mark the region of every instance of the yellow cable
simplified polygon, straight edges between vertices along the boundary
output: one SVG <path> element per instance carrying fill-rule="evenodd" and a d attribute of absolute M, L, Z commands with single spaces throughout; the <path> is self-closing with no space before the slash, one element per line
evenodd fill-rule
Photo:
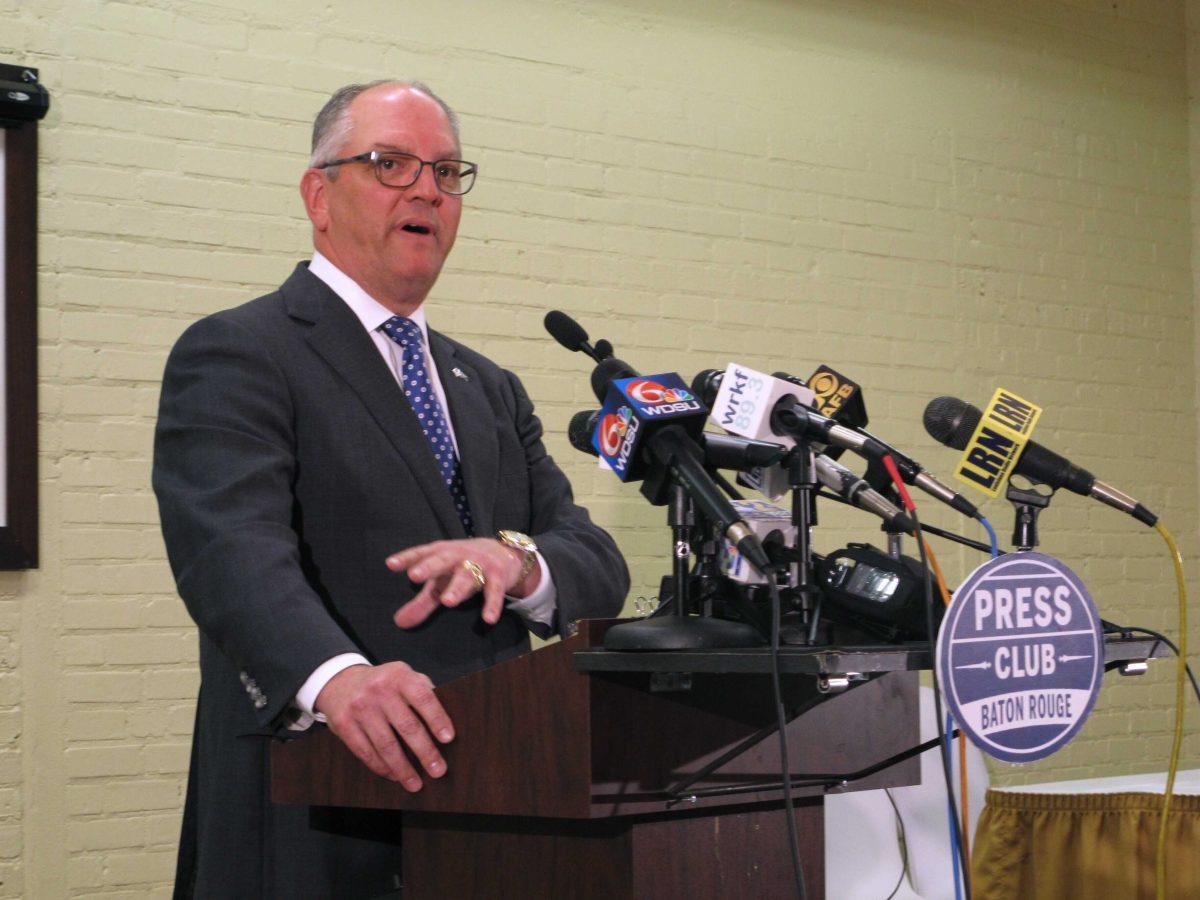
<path fill-rule="evenodd" d="M 965 735 L 960 731 L 957 740 L 960 774 L 960 815 L 961 823 L 960 832 L 964 856 L 968 867 L 970 866 L 970 837 L 968 833 L 968 787 L 966 741 Z M 930 562 L 944 605 L 948 608 L 951 603 L 951 597 L 946 585 L 942 571 L 932 548 L 927 541 L 923 541 L 927 556 Z M 931 635 L 931 645 L 934 640 Z"/>
<path fill-rule="evenodd" d="M 1175 569 L 1179 600 L 1179 649 L 1177 663 L 1175 717 L 1175 727 L 1172 748 L 1163 801 L 1156 855 L 1156 895 L 1159 900 L 1165 900 L 1166 868 L 1165 861 L 1167 821 L 1183 735 L 1185 684 L 1187 660 L 1187 600 L 1182 559 L 1175 542 L 1168 530 L 1159 522 L 1155 527 L 1167 543 Z"/>

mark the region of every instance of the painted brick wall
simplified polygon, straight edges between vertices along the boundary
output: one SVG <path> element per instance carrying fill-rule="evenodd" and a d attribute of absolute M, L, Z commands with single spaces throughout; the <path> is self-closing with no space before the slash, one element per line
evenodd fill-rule
<path fill-rule="evenodd" d="M 650 595 L 667 561 L 662 515 L 570 451 L 563 433 L 572 412 L 592 405 L 584 365 L 545 337 L 539 322 L 547 308 L 567 309 L 638 368 L 687 373 L 736 359 L 769 371 L 833 364 L 865 384 L 873 428 L 947 476 L 954 456 L 923 435 L 919 414 L 930 397 L 949 392 L 981 403 L 1001 384 L 1047 407 L 1037 436 L 1143 499 L 1173 528 L 1193 565 L 1197 547 L 1196 390 L 1186 35 L 1183 0 L 687 3 L 682 0 L 404 4 L 57 0 L 0 0 L 0 60 L 39 66 L 55 100 L 41 133 L 41 315 L 42 569 L 0 575 L 0 896 L 165 896 L 169 891 L 197 676 L 194 632 L 172 588 L 148 483 L 151 439 L 161 368 L 170 344 L 190 321 L 275 286 L 309 246 L 297 185 L 312 116 L 334 86 L 389 74 L 427 79 L 463 113 L 465 152 L 482 163 L 451 264 L 431 299 L 431 321 L 522 373 L 578 493 L 617 537 L 635 569 L 635 595 Z M 1066 495 L 1043 518 L 1044 548 L 1077 567 L 1108 617 L 1174 632 L 1173 582 L 1159 537 L 1103 507 Z M 1094 716 L 1073 746 L 1033 769 L 995 769 L 994 778 L 1011 783 L 1165 768 L 1172 702 L 1167 665 L 1138 680 L 1109 682 Z M 836 509 L 823 512 L 819 548 L 878 537 L 872 522 Z M 947 547 L 940 556 L 953 582 L 976 560 Z M 1004 535 L 1012 517 L 996 502 L 986 509 Z M 927 521 L 958 526 L 952 516 L 930 506 Z M 1200 763 L 1200 747 L 1189 737 L 1184 762 Z"/>

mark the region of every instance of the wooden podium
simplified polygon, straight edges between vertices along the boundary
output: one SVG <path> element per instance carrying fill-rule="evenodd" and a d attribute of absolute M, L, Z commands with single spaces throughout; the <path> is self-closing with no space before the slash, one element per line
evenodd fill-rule
<path fill-rule="evenodd" d="M 741 755 L 672 796 L 672 789 L 729 749 L 775 722 L 767 655 L 757 671 L 695 671 L 681 654 L 678 672 L 578 672 L 575 653 L 599 646 L 608 622 L 585 622 L 576 636 L 439 687 L 437 694 L 456 726 L 456 740 L 443 748 L 449 771 L 414 794 L 370 772 L 325 728 L 272 748 L 272 794 L 274 802 L 402 810 L 404 898 L 716 898 L 792 896 L 794 884 L 781 791 L 744 785 L 779 781 L 778 735 L 770 734 Z M 784 674 L 785 705 L 803 711 L 788 724 L 789 763 L 795 777 L 854 772 L 917 745 L 917 673 L 896 670 L 835 695 L 821 695 L 813 674 Z M 823 787 L 795 788 L 794 807 L 809 898 L 824 897 Z M 919 761 L 913 758 L 845 787 L 856 790 L 918 783 Z"/>

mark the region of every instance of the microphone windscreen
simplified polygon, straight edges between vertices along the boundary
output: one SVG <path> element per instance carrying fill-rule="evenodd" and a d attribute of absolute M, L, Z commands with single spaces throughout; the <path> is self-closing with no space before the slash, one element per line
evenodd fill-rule
<path fill-rule="evenodd" d="M 594 349 L 597 361 L 601 361 L 612 357 L 614 352 L 612 343 L 606 339 L 599 339 L 594 346 Z"/>
<path fill-rule="evenodd" d="M 965 449 L 981 418 L 982 414 L 979 409 L 960 399 L 948 396 L 941 396 L 930 401 L 923 414 L 923 424 L 928 434 L 941 443 L 954 449 Z"/>
<path fill-rule="evenodd" d="M 597 457 L 599 453 L 592 444 L 592 438 L 600 410 L 585 410 L 576 413 L 571 419 L 568 425 L 568 440 L 573 448 Z"/>
<path fill-rule="evenodd" d="M 557 310 L 552 310 L 545 315 L 544 322 L 544 327 L 556 341 L 570 351 L 579 351 L 588 339 L 588 334 L 578 322 L 564 312 Z"/>
<path fill-rule="evenodd" d="M 635 377 L 638 373 L 624 361 L 614 357 L 610 357 L 601 361 L 593 370 L 591 374 L 591 385 L 594 395 L 602 404 L 605 400 L 610 383 L 614 380 L 629 377 Z"/>

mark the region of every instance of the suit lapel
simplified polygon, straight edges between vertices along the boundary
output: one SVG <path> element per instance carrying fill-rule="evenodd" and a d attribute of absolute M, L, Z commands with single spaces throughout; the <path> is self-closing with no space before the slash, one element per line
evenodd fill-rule
<path fill-rule="evenodd" d="M 465 485 L 477 535 L 485 536 L 494 533 L 494 509 L 497 487 L 499 452 L 494 410 L 484 390 L 483 381 L 477 371 L 465 363 L 457 354 L 452 343 L 439 333 L 429 330 L 430 348 L 446 395 L 459 453 Z"/>
<path fill-rule="evenodd" d="M 359 397 L 409 469 L 445 532 L 454 537 L 464 537 L 465 533 L 415 414 L 361 323 L 350 309 L 324 282 L 308 273 L 302 264 L 280 290 L 290 315 L 313 324 L 306 336 L 308 343 L 346 382 Z M 472 498 L 468 480 L 468 496 Z"/>

